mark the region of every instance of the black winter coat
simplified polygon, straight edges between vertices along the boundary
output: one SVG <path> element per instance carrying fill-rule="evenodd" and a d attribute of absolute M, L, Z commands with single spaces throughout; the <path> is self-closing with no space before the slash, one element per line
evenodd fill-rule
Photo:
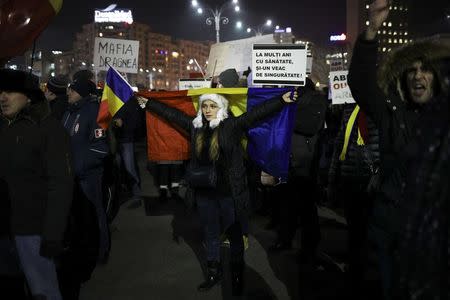
<path fill-rule="evenodd" d="M 344 161 L 340 161 L 340 155 L 342 151 L 344 143 L 346 130 L 348 122 L 353 111 L 356 106 L 355 104 L 345 105 L 341 125 L 337 137 L 336 136 L 332 161 L 330 166 L 328 182 L 332 185 L 339 182 L 367 182 L 372 174 L 371 172 L 370 165 L 379 163 L 379 140 L 378 131 L 374 123 L 368 117 L 367 120 L 368 140 L 366 141 L 364 146 L 357 145 L 358 135 L 358 124 L 356 119 L 352 129 L 347 149 L 346 158 Z"/>
<path fill-rule="evenodd" d="M 106 137 L 106 132 L 97 124 L 97 117 L 99 108 L 99 104 L 96 98 L 88 96 L 68 106 L 68 109 L 64 115 L 62 120 L 63 124 L 70 136 L 71 148 L 73 160 L 74 173 L 77 178 L 83 178 L 88 175 L 93 174 L 103 174 L 104 159 L 109 154 L 109 149 Z"/>
<path fill-rule="evenodd" d="M 115 128 L 115 132 L 117 133 L 117 138 L 120 143 L 131 143 L 140 138 L 141 137 L 145 136 L 145 113 L 139 105 L 136 98 L 132 98 L 124 104 L 114 116 L 114 119 L 122 119 L 123 123 L 122 128 Z"/>
<path fill-rule="evenodd" d="M 215 130 L 219 130 L 218 134 L 218 138 L 220 149 L 220 155 L 219 162 L 217 165 L 218 173 L 226 177 L 222 181 L 219 176 L 219 184 L 225 182 L 230 193 L 234 201 L 236 211 L 238 215 L 246 211 L 249 207 L 249 194 L 246 170 L 244 163 L 244 150 L 241 144 L 241 140 L 249 128 L 257 125 L 257 122 L 282 109 L 284 102 L 278 97 L 258 105 L 253 110 L 236 117 L 230 117 L 221 122 Z M 192 141 L 195 141 L 195 137 L 200 131 L 205 130 L 205 126 L 210 126 L 205 123 L 204 127 L 197 129 L 192 124 L 193 118 L 176 109 L 167 106 L 155 100 L 148 100 L 146 107 L 147 109 L 184 129 L 191 135 L 193 135 Z M 191 149 L 195 149 L 195 145 L 191 144 Z"/>
<path fill-rule="evenodd" d="M 1 223 L 0 234 L 25 235 L 41 235 L 44 243 L 51 245 L 55 251 L 61 250 L 64 231 L 66 227 L 73 191 L 73 180 L 70 162 L 69 138 L 60 122 L 50 116 L 50 112 L 47 103 L 42 101 L 22 111 L 15 119 L 11 121 L 0 115 L 0 217 Z"/>
<path fill-rule="evenodd" d="M 390 90 L 388 95 L 384 94 L 377 84 L 377 61 L 378 41 L 367 41 L 360 37 L 356 42 L 348 76 L 348 83 L 355 100 L 361 108 L 374 122 L 379 130 L 380 148 L 380 167 L 381 183 L 380 192 L 388 199 L 396 203 L 402 199 L 402 186 L 404 189 L 406 177 L 406 168 L 403 155 L 402 154 L 413 136 L 414 128 L 418 119 L 421 108 L 410 104 L 402 99 L 396 90 Z"/>

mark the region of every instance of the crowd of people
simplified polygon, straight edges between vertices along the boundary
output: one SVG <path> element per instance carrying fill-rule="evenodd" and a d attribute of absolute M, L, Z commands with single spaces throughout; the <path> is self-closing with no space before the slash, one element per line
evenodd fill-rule
<path fill-rule="evenodd" d="M 109 202 L 114 195 L 106 181 L 125 187 L 129 193 L 120 202 L 129 201 L 129 210 L 142 207 L 141 178 L 135 155 L 135 143 L 145 136 L 145 111 L 153 112 L 183 131 L 190 143 L 191 156 L 189 161 L 159 161 L 149 163 L 162 202 L 179 196 L 180 185 L 184 180 L 192 190 L 205 244 L 206 278 L 197 288 L 199 292 L 206 292 L 219 283 L 224 276 L 220 250 L 224 239 L 230 244 L 230 274 L 233 296 L 242 296 L 245 284 L 244 250 L 248 241 L 249 223 L 258 201 L 271 217 L 267 228 L 276 229 L 277 236 L 268 251 L 279 252 L 291 249 L 298 224 L 301 230 L 301 248 L 297 254 L 299 265 L 314 266 L 318 263 L 321 233 L 317 206 L 319 202 L 332 207 L 343 206 L 348 230 L 348 267 L 345 271 L 348 297 L 362 300 L 370 247 L 376 254 L 382 299 L 450 299 L 449 252 L 449 124 L 450 46 L 439 40 L 418 41 L 397 49 L 380 59 L 378 50 L 377 33 L 389 14 L 389 0 L 377 0 L 369 6 L 369 25 L 356 41 L 349 69 L 348 82 L 356 103 L 332 107 L 325 91 L 319 91 L 309 78 L 306 85 L 264 102 L 238 117 L 232 116 L 228 99 L 220 93 L 205 94 L 199 97 L 197 115 L 190 116 L 155 99 L 135 96 L 125 103 L 113 118 L 108 131 L 98 126 L 99 94 L 91 72 L 84 70 L 75 73 L 71 80 L 65 76 L 50 77 L 43 92 L 37 77 L 27 72 L 5 69 L 0 70 L 0 260 L 1 289 L 11 289 L 18 275 L 27 285 L 18 288 L 31 299 L 78 299 L 82 282 L 88 281 L 96 265 L 107 264 L 111 248 Z M 280 180 L 258 168 L 244 150 L 241 141 L 249 129 L 280 111 L 287 105 L 296 105 L 287 180 Z M 248 81 L 232 68 L 218 75 L 217 88 L 244 87 Z M 250 68 L 244 75 L 248 78 L 252 75 Z"/>

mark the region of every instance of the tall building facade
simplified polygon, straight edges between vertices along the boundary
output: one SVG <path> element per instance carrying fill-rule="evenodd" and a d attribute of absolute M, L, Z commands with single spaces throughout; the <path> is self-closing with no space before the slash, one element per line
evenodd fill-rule
<path fill-rule="evenodd" d="M 380 52 L 389 52 L 394 48 L 413 41 L 413 35 L 409 29 L 409 12 L 412 4 L 412 0 L 395 0 L 389 8 L 390 12 L 387 20 L 382 25 L 382 26 L 378 32 L 380 44 L 379 49 Z M 374 1 L 370 0 L 347 0 L 347 39 L 353 45 L 359 34 L 365 30 L 369 24 L 368 13 L 369 5 Z"/>
<path fill-rule="evenodd" d="M 85 67 L 95 69 L 93 62 L 93 47 L 95 38 L 98 37 L 137 40 L 139 41 L 138 74 L 128 74 L 128 79 L 130 83 L 152 89 L 162 89 L 173 90 L 178 88 L 178 79 L 188 77 L 192 71 L 200 71 L 196 65 L 192 64 L 192 61 L 196 60 L 201 68 L 205 68 L 212 42 L 200 42 L 185 40 L 177 40 L 168 35 L 153 32 L 148 25 L 136 22 L 131 24 L 125 23 L 93 23 L 84 25 L 81 32 L 77 34 L 73 46 L 75 64 L 78 64 L 80 68 Z M 98 72 L 97 77 L 98 80 L 103 80 L 106 72 Z"/>

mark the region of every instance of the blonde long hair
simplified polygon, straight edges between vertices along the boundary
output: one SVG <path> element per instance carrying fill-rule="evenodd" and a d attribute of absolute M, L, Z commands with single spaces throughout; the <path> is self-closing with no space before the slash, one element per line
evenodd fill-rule
<path fill-rule="evenodd" d="M 213 161 L 217 161 L 219 157 L 219 146 L 218 133 L 218 129 L 214 129 L 211 139 L 209 151 L 209 158 Z M 200 158 L 204 145 L 205 141 L 204 140 L 204 135 L 205 135 L 203 130 L 201 130 L 197 135 L 195 139 L 195 152 L 198 158 Z"/>

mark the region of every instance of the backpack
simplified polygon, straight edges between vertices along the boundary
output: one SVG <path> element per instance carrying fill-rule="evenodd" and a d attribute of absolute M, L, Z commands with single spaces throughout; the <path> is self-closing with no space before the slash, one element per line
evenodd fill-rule
<path fill-rule="evenodd" d="M 326 115 L 327 103 L 323 95 L 316 92 L 313 92 L 305 95 L 304 99 L 300 98 L 298 108 L 296 113 L 296 117 L 294 129 L 291 141 L 291 146 L 290 165 L 292 175 L 296 176 L 307 177 L 311 176 L 315 168 L 313 167 L 318 158 L 319 142 L 319 136 L 324 124 Z"/>

